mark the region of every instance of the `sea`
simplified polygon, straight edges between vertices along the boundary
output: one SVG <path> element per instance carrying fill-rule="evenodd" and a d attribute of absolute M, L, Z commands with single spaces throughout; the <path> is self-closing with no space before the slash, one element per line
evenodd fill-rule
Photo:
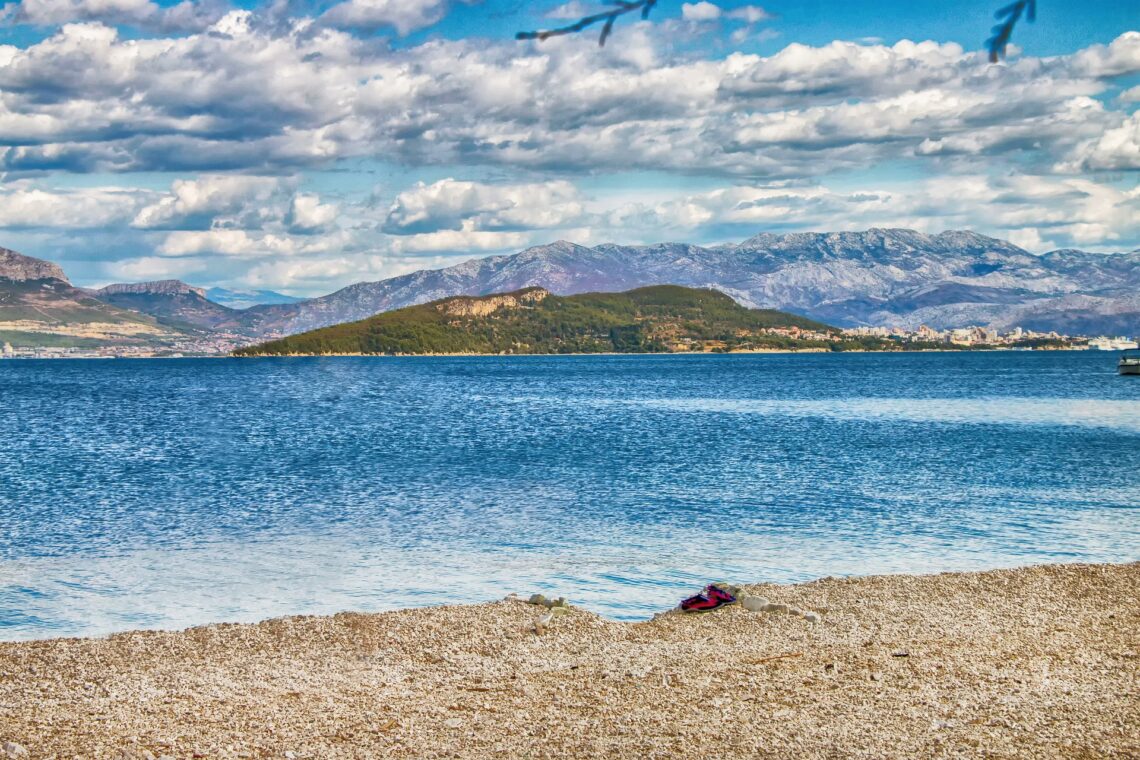
<path fill-rule="evenodd" d="M 1140 560 L 1140 377 L 1118 376 L 1111 352 L 998 352 L 583 356 L 0 361 L 0 640 L 99 635 L 130 629 L 176 629 L 214 622 L 476 602 L 541 592 L 620 620 L 644 620 L 713 581 L 788 583 L 827 576 L 954 571 L 1063 562 L 1128 562 Z"/>

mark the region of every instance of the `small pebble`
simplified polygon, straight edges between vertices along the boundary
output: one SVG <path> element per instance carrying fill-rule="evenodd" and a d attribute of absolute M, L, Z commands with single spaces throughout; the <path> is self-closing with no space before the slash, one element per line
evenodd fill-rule
<path fill-rule="evenodd" d="M 18 743 L 9 741 L 4 743 L 2 748 L 5 754 L 9 758 L 28 757 L 28 750 Z"/>
<path fill-rule="evenodd" d="M 804 613 L 799 607 L 789 606 L 787 612 L 794 616 L 800 616 Z"/>
<path fill-rule="evenodd" d="M 872 672 L 870 675 L 870 679 L 877 682 L 882 680 L 882 675 L 877 672 Z"/>
<path fill-rule="evenodd" d="M 765 612 L 776 613 L 786 613 L 788 610 L 788 605 L 781 603 L 768 603 L 765 608 Z"/>
<path fill-rule="evenodd" d="M 444 725 L 449 728 L 460 728 L 463 724 L 463 720 L 457 717 L 453 717 L 448 719 L 444 721 Z"/>
<path fill-rule="evenodd" d="M 812 624 L 820 622 L 820 616 L 814 612 L 811 611 L 803 613 L 804 620 Z"/>

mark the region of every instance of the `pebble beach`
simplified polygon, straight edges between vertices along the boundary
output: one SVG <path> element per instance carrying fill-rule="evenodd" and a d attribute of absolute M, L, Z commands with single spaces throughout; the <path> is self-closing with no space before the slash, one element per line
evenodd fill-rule
<path fill-rule="evenodd" d="M 865 757 L 1092 758 L 1140 757 L 1140 563 L 1120 565 L 1050 565 L 973 573 L 824 579 L 797 585 L 746 585 L 741 594 L 769 600 L 767 608 L 752 612 L 740 603 L 699 615 L 668 612 L 640 624 L 612 621 L 576 607 L 555 615 L 527 601 L 534 588 L 493 603 L 413 609 L 385 613 L 279 618 L 253 625 L 217 624 L 175 632 L 139 631 L 98 638 L 0 643 L 0 758 L 329 758 L 408 757 L 830 758 Z"/>

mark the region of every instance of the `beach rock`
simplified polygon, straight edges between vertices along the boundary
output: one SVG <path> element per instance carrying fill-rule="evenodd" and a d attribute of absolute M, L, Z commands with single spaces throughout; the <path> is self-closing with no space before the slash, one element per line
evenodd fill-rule
<path fill-rule="evenodd" d="M 453 717 L 448 719 L 443 722 L 446 727 L 454 729 L 462 727 L 463 723 L 462 719 L 457 717 Z"/>
<path fill-rule="evenodd" d="M 553 611 L 544 614 L 534 620 L 534 629 L 536 634 L 541 635 L 553 619 L 554 615 Z"/>
<path fill-rule="evenodd" d="M 870 675 L 870 680 L 877 682 L 882 680 L 882 674 L 877 672 L 872 672 Z"/>
<path fill-rule="evenodd" d="M 9 741 L 3 744 L 2 750 L 7 758 L 14 758 L 27 757 L 29 754 L 28 750 L 20 744 Z"/>
<path fill-rule="evenodd" d="M 754 612 L 764 611 L 769 604 L 768 598 L 757 596 L 745 596 L 740 600 L 742 605 L 746 610 Z"/>
<path fill-rule="evenodd" d="M 119 760 L 156 760 L 154 754 L 148 750 L 125 749 L 120 751 Z"/>
<path fill-rule="evenodd" d="M 819 623 L 821 619 L 819 615 L 815 612 L 809 611 L 802 614 L 806 621 L 810 623 Z"/>
<path fill-rule="evenodd" d="M 768 603 L 765 608 L 764 611 L 771 613 L 786 613 L 788 610 L 788 605 L 781 603 Z"/>
<path fill-rule="evenodd" d="M 793 606 L 788 606 L 788 614 L 795 616 L 802 616 L 803 612 L 800 608 Z"/>
<path fill-rule="evenodd" d="M 547 601 L 544 595 L 536 593 L 529 598 L 528 603 L 535 605 L 545 605 Z"/>

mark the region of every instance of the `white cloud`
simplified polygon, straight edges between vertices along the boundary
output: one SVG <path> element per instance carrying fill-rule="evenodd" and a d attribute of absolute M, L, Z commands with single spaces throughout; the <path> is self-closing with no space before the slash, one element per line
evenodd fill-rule
<path fill-rule="evenodd" d="M 321 17 L 323 22 L 342 28 L 374 29 L 384 27 L 391 27 L 401 35 L 406 35 L 418 29 L 434 24 L 443 18 L 447 9 L 447 0 L 347 0 L 334 6 Z"/>
<path fill-rule="evenodd" d="M 545 14 L 545 18 L 564 20 L 575 20 L 598 12 L 598 6 L 590 6 L 578 0 L 572 0 L 559 6 Z"/>
<path fill-rule="evenodd" d="M 20 0 L 0 7 L 0 20 L 6 20 L 10 23 L 40 26 L 55 26 L 74 22 L 97 21 L 109 24 L 126 24 L 154 30 L 170 32 L 204 30 L 222 16 L 224 7 L 223 2 L 197 2 L 185 0 L 174 6 L 163 7 L 150 0 Z"/>
<path fill-rule="evenodd" d="M 122 188 L 97 188 L 73 190 L 48 190 L 26 183 L 16 183 L 6 187 L 0 185 L 0 228 L 96 229 L 125 223 L 135 212 L 143 200 L 140 192 Z"/>
<path fill-rule="evenodd" d="M 1095 98 L 1113 85 L 1108 77 L 1140 70 L 1140 35 L 1125 34 L 1107 46 L 1049 59 L 1022 58 L 997 68 L 955 44 L 900 42 L 891 46 L 837 42 L 818 47 L 792 44 L 770 57 L 734 53 L 721 60 L 661 59 L 655 36 L 639 23 L 623 29 L 623 44 L 600 49 L 588 39 L 561 38 L 533 47 L 471 41 L 435 41 L 395 51 L 348 34 L 299 22 L 287 34 L 270 34 L 252 22 L 249 12 L 234 12 L 215 25 L 215 33 L 167 39 L 120 40 L 114 30 L 97 24 L 66 25 L 59 33 L 25 49 L 5 48 L 0 55 L 0 91 L 0 169 L 11 171 L 120 171 L 153 170 L 274 173 L 327 165 L 339 159 L 374 156 L 414 165 L 475 165 L 576 172 L 646 169 L 771 178 L 868 167 L 901 154 L 921 163 L 966 153 L 1052 166 L 1076 146 L 1120 124 L 1122 116 Z"/>
<path fill-rule="evenodd" d="M 531 244 L 533 238 L 528 233 L 487 231 L 475 230 L 469 224 L 459 230 L 444 230 L 393 238 L 390 242 L 391 250 L 398 253 L 450 252 L 456 254 L 467 254 L 479 252 L 500 252 L 516 250 Z"/>
<path fill-rule="evenodd" d="M 299 193 L 293 197 L 285 222 L 291 231 L 297 233 L 311 233 L 324 231 L 331 228 L 338 215 L 338 207 L 334 204 L 321 204 L 319 195 L 313 194 Z"/>
<path fill-rule="evenodd" d="M 583 210 L 576 188 L 567 181 L 514 185 L 494 185 L 447 178 L 428 185 L 421 182 L 396 196 L 383 225 L 384 232 L 400 235 L 442 231 L 457 231 L 468 227 L 472 230 L 517 230 L 565 227 L 582 215 Z"/>
<path fill-rule="evenodd" d="M 1064 171 L 1109 170 L 1140 170 L 1140 111 L 1128 118 L 1119 126 L 1105 131 L 1098 137 L 1085 142 L 1077 148 L 1067 162 L 1061 164 L 1059 168 Z"/>
<path fill-rule="evenodd" d="M 700 2 L 694 3 L 684 3 L 682 6 L 682 18 L 687 21 L 700 22 L 713 21 L 718 19 L 722 16 L 722 11 L 720 7 L 706 0 L 700 0 Z"/>
<path fill-rule="evenodd" d="M 727 18 L 743 21 L 749 24 L 755 24 L 775 18 L 763 8 L 759 6 L 748 5 L 733 9 L 726 14 Z"/>
<path fill-rule="evenodd" d="M 191 180 L 175 180 L 169 194 L 140 210 L 131 224 L 141 229 L 208 229 L 219 223 L 219 216 L 239 217 L 245 213 L 258 213 L 258 207 L 280 191 L 280 181 L 276 178 L 214 175 Z M 248 218 L 242 226 L 250 224 Z"/>
<path fill-rule="evenodd" d="M 337 236 L 316 237 L 252 232 L 244 230 L 228 229 L 214 229 L 205 231 L 175 231 L 168 234 L 156 251 L 162 257 L 181 257 L 206 255 L 241 258 L 250 258 L 326 254 L 335 249 L 342 240 Z"/>

